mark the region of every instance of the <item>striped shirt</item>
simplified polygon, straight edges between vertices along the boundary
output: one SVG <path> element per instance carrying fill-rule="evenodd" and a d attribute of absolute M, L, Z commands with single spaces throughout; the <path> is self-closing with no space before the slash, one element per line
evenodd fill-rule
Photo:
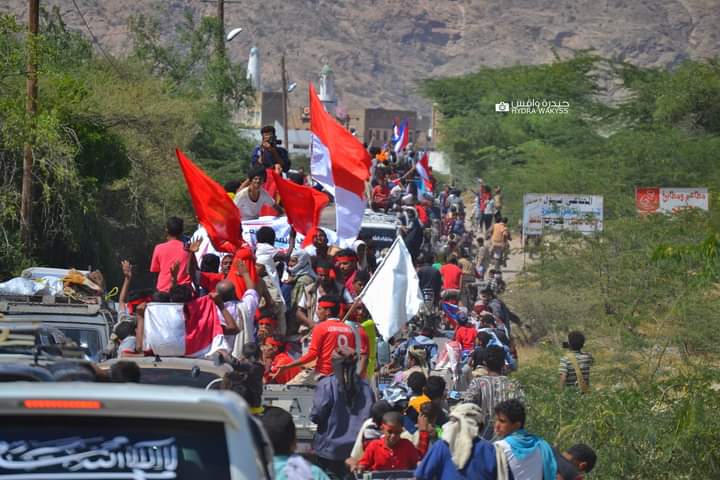
<path fill-rule="evenodd" d="M 506 400 L 513 399 L 524 400 L 524 395 L 518 382 L 503 375 L 495 376 L 486 375 L 475 378 L 470 384 L 464 395 L 465 401 L 477 404 L 481 409 L 484 419 L 484 427 L 481 436 L 487 440 L 493 438 L 493 429 L 494 409 L 496 405 Z"/>
<path fill-rule="evenodd" d="M 579 366 L 586 384 L 590 386 L 590 369 L 593 363 L 593 356 L 589 353 L 578 351 L 571 351 L 571 354 L 575 355 L 575 357 Z M 563 356 L 560 360 L 559 373 L 566 375 L 565 386 L 579 386 L 577 380 L 576 370 L 572 362 L 568 358 L 567 356 Z"/>

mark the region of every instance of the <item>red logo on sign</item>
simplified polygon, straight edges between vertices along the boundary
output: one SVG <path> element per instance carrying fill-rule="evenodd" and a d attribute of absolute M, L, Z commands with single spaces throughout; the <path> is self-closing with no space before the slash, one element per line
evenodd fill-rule
<path fill-rule="evenodd" d="M 636 208 L 641 213 L 653 213 L 658 211 L 660 207 L 660 188 L 638 188 L 636 191 Z"/>

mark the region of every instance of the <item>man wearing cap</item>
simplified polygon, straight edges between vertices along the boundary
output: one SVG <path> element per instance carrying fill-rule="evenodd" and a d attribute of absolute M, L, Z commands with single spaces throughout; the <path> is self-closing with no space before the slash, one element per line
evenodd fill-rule
<path fill-rule="evenodd" d="M 341 302 L 339 297 L 332 295 L 325 295 L 319 299 L 317 308 L 318 324 L 313 330 L 310 345 L 307 353 L 297 360 L 289 364 L 278 366 L 278 375 L 287 369 L 304 365 L 316 360 L 313 378 L 296 379 L 291 383 L 315 383 L 319 378 L 333 374 L 332 356 L 338 348 L 345 347 L 355 351 L 356 347 L 355 337 L 352 329 L 339 319 Z"/>

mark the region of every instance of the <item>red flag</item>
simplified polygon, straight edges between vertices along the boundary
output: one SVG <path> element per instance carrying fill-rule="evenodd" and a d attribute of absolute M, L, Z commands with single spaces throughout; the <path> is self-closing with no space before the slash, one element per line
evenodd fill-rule
<path fill-rule="evenodd" d="M 239 248 L 238 248 L 233 257 L 232 263 L 226 278 L 234 284 L 237 298 L 241 299 L 247 288 L 244 280 L 241 276 L 237 274 L 237 267 L 236 265 L 238 261 L 242 262 L 248 270 L 249 275 L 253 281 L 257 283 L 258 279 L 255 266 L 255 258 L 251 249 L 245 245 Z"/>
<path fill-rule="evenodd" d="M 313 228 L 319 224 L 321 210 L 328 204 L 329 200 L 328 196 L 320 192 L 309 186 L 301 185 L 283 178 L 273 171 L 272 174 L 286 212 L 289 224 L 298 232 L 306 236 Z"/>
<path fill-rule="evenodd" d="M 212 179 L 189 159 L 185 155 L 182 151 L 176 148 L 176 154 L 186 182 L 196 215 L 200 224 L 204 226 L 213 245 L 219 251 L 233 253 L 242 244 L 240 235 L 241 221 L 239 210 L 227 194 L 224 188 Z"/>

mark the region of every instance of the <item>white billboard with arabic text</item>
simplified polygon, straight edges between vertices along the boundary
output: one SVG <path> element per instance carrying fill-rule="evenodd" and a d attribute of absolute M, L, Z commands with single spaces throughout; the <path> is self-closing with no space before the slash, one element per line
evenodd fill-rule
<path fill-rule="evenodd" d="M 530 193 L 523 196 L 523 231 L 525 235 L 540 235 L 544 232 L 553 231 L 574 231 L 587 234 L 603 231 L 603 197 L 594 195 L 570 194 L 540 194 Z"/>

